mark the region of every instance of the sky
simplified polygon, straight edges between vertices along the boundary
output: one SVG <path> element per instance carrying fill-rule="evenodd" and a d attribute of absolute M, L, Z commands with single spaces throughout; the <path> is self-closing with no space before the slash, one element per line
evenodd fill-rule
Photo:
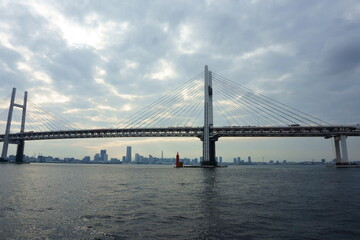
<path fill-rule="evenodd" d="M 16 87 L 19 96 L 25 91 L 29 91 L 29 99 L 40 106 L 49 108 L 80 128 L 111 128 L 121 119 L 130 115 L 203 71 L 205 64 L 213 71 L 233 81 L 332 124 L 355 124 L 360 122 L 360 111 L 358 106 L 360 98 L 360 2 L 356 0 L 317 0 L 287 1 L 283 0 L 215 1 L 160 1 L 84 1 L 40 1 L 0 0 L 0 111 L 7 108 L 12 87 Z M 146 155 L 160 156 L 163 149 L 165 157 L 174 157 L 178 150 L 183 157 L 200 157 L 202 144 L 198 139 L 186 138 L 140 138 L 118 139 L 89 139 L 42 141 L 26 143 L 25 154 L 81 158 L 86 155 L 93 156 L 102 149 L 107 149 L 110 157 L 122 158 L 128 145 L 133 146 L 133 151 Z M 217 143 L 217 153 L 227 162 L 238 156 L 245 158 L 250 155 L 254 161 L 271 160 L 306 161 L 335 158 L 332 141 L 318 138 L 221 138 Z M 348 137 L 349 160 L 360 160 L 359 139 Z M 15 147 L 10 147 L 10 155 L 15 153 Z"/>

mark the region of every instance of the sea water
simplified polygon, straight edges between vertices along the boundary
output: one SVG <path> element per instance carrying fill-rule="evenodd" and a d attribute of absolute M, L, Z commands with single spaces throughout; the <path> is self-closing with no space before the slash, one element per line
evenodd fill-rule
<path fill-rule="evenodd" d="M 207 169 L 192 168 L 188 169 L 177 169 L 172 166 L 152 165 L 96 165 L 74 164 L 0 164 L 0 239 L 287 239 L 360 239 L 360 169 L 339 169 L 322 166 L 276 165 L 254 166 L 231 166 L 227 168 Z"/>

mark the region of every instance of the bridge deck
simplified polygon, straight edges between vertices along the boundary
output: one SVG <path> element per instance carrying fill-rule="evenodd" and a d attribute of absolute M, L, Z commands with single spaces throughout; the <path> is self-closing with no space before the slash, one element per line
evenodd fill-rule
<path fill-rule="evenodd" d="M 130 129 L 94 129 L 82 130 L 60 131 L 36 132 L 13 133 L 9 135 L 9 141 L 14 142 L 21 140 L 29 141 L 32 140 L 68 139 L 85 138 L 99 138 L 122 137 L 196 137 L 201 138 L 203 135 L 203 128 L 199 127 L 174 127 L 172 128 L 152 128 Z M 277 127 L 235 126 L 231 127 L 213 127 L 213 134 L 218 137 L 323 137 L 328 138 L 341 135 L 350 136 L 360 136 L 360 129 L 353 126 L 321 126 L 307 127 L 299 126 Z M 3 142 L 4 134 L 0 135 L 0 142 Z"/>

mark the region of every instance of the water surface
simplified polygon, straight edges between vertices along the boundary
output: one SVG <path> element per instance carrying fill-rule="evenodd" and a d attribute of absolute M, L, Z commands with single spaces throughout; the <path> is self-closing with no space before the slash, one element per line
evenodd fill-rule
<path fill-rule="evenodd" d="M 242 166 L 214 169 L 176 169 L 171 166 L 117 165 L 30 164 L 26 165 L 0 164 L 0 239 L 234 239 L 357 239 L 360 235 L 360 169 L 345 169 L 327 168 L 323 166 Z"/>

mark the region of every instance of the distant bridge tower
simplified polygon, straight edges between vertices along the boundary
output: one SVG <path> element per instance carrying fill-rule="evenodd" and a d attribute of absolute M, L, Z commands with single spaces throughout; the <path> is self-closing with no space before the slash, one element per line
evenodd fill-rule
<path fill-rule="evenodd" d="M 204 97 L 204 127 L 202 140 L 203 142 L 203 160 L 201 163 L 202 166 L 216 166 L 217 164 L 215 157 L 216 156 L 215 147 L 215 143 L 219 138 L 213 134 L 213 102 L 212 75 L 211 71 L 208 70 L 208 66 L 206 64 L 205 68 L 205 72 Z"/>
<path fill-rule="evenodd" d="M 14 107 L 22 108 L 22 118 L 21 123 L 20 132 L 23 133 L 25 129 L 26 110 L 27 104 L 27 93 L 25 90 L 24 96 L 23 105 L 17 104 L 15 103 L 16 89 L 17 88 L 13 88 L 10 103 L 8 115 L 6 128 L 4 136 L 3 148 L 2 151 L 1 158 L 5 159 L 7 157 L 8 147 L 9 143 L 13 143 L 14 142 L 9 142 L 8 138 L 10 133 L 11 124 L 13 111 Z M 14 144 L 17 144 L 16 162 L 23 162 L 24 144 L 24 140 L 20 140 Z"/>

